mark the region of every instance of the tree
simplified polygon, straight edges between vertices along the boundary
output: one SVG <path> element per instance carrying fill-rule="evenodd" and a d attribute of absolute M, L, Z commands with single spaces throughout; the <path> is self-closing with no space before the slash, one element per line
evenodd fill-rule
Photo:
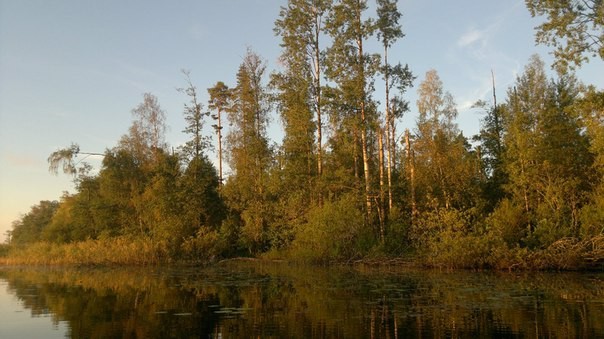
<path fill-rule="evenodd" d="M 220 187 L 223 185 L 223 163 L 222 140 L 222 113 L 230 112 L 233 104 L 233 91 L 226 85 L 223 82 L 219 81 L 213 87 L 208 89 L 209 99 L 209 109 L 215 111 L 215 114 L 212 114 L 212 118 L 216 120 L 216 124 L 212 125 L 217 135 L 218 143 L 219 174 L 218 178 Z"/>
<path fill-rule="evenodd" d="M 481 128 L 479 134 L 473 137 L 473 140 L 480 143 L 478 150 L 483 163 L 482 166 L 485 178 L 483 182 L 483 196 L 487 204 L 485 207 L 487 212 L 491 212 L 504 196 L 504 186 L 506 182 L 506 174 L 503 165 L 503 158 L 504 152 L 503 137 L 504 131 L 502 117 L 504 105 L 498 105 L 495 88 L 495 81 L 494 74 L 492 74 L 493 90 L 493 104 L 489 106 L 486 102 L 482 101 L 475 103 L 474 107 L 484 109 L 486 114 L 481 123 Z"/>
<path fill-rule="evenodd" d="M 186 126 L 183 132 L 190 135 L 191 139 L 186 142 L 181 148 L 185 156 L 189 159 L 199 158 L 204 156 L 204 151 L 210 146 L 209 138 L 203 135 L 204 117 L 210 114 L 202 112 L 203 108 L 202 104 L 198 100 L 197 88 L 192 83 L 190 76 L 190 72 L 183 70 L 182 73 L 184 74 L 187 87 L 185 88 L 179 88 L 178 91 L 185 94 L 190 98 L 190 102 L 184 105 L 184 117 Z"/>
<path fill-rule="evenodd" d="M 563 73 L 569 67 L 580 66 L 584 62 L 588 61 L 586 54 L 604 59 L 604 3 L 600 0 L 572 0 L 562 1 L 540 0 L 525 0 L 526 5 L 532 16 L 547 16 L 547 20 L 537 27 L 536 39 L 537 43 L 553 46 L 555 49 L 553 53 L 556 60 L 554 66 Z"/>
<path fill-rule="evenodd" d="M 577 234 L 578 230 L 579 210 L 585 203 L 585 192 L 589 190 L 589 169 L 593 161 L 589 151 L 589 143 L 576 118 L 569 114 L 571 106 L 579 96 L 579 87 L 572 75 L 564 75 L 556 81 L 547 81 L 543 63 L 537 56 L 533 56 L 522 75 L 517 78 L 516 85 L 509 90 L 507 107 L 505 113 L 504 157 L 505 169 L 509 178 L 506 190 L 516 204 L 522 206 L 528 218 L 528 222 L 525 233 L 529 242 L 533 245 L 548 245 L 561 237 Z"/>
<path fill-rule="evenodd" d="M 233 173 L 224 188 L 224 193 L 231 207 L 241 214 L 243 222 L 242 234 L 247 248 L 253 253 L 266 249 L 268 245 L 269 208 L 267 187 L 267 176 L 272 160 L 272 156 L 266 133 L 269 106 L 267 93 L 262 81 L 266 68 L 265 62 L 255 53 L 249 49 L 237 73 L 237 84 L 233 92 L 235 103 L 233 110 L 229 112 L 229 120 L 232 125 L 227 138 L 228 142 L 228 162 Z"/>
<path fill-rule="evenodd" d="M 590 176 L 586 176 L 593 186 L 592 190 L 589 195 L 589 202 L 581 209 L 581 224 L 580 235 L 585 238 L 602 234 L 604 231 L 603 224 L 604 226 L 604 92 L 596 90 L 594 86 L 590 86 L 582 93 L 582 97 L 575 101 L 570 110 L 579 121 L 581 127 L 589 141 L 590 152 L 594 157 Z"/>
<path fill-rule="evenodd" d="M 411 196 L 411 227 L 409 231 L 409 237 L 417 249 L 435 253 L 451 251 L 451 242 L 477 231 L 473 220 L 478 216 L 476 207 L 480 202 L 480 160 L 459 129 L 455 121 L 457 110 L 452 95 L 444 90 L 442 82 L 435 70 L 430 70 L 419 86 L 417 104 L 419 115 L 414 139 L 406 136 L 409 181 Z"/>
<path fill-rule="evenodd" d="M 167 148 L 165 141 L 165 133 L 167 129 L 166 122 L 166 114 L 161 108 L 156 97 L 148 92 L 143 95 L 143 102 L 131 111 L 134 121 L 129 129 L 129 133 L 121 138 L 119 147 L 126 149 L 130 152 L 143 164 L 150 165 L 158 161 L 161 152 Z"/>
<path fill-rule="evenodd" d="M 275 32 L 282 37 L 282 46 L 284 50 L 281 58 L 287 69 L 289 80 L 296 83 L 299 91 L 304 91 L 303 95 L 309 97 L 304 99 L 306 107 L 315 113 L 316 121 L 316 160 L 317 176 L 321 176 L 323 172 L 323 110 L 322 87 L 323 67 L 321 63 L 322 56 L 321 35 L 324 28 L 323 17 L 332 5 L 332 0 L 289 0 L 287 7 L 281 7 L 280 17 L 275 23 Z M 290 79 L 294 76 L 297 80 Z"/>
<path fill-rule="evenodd" d="M 326 25 L 326 30 L 333 40 L 333 44 L 327 51 L 327 77 L 336 83 L 342 96 L 337 114 L 348 114 L 342 119 L 336 119 L 351 126 L 355 145 L 360 134 L 360 145 L 363 164 L 364 191 L 366 212 L 367 218 L 371 221 L 373 194 L 369 152 L 369 134 L 376 121 L 376 115 L 375 106 L 370 97 L 373 90 L 373 78 L 379 67 L 379 55 L 367 54 L 364 48 L 365 41 L 374 34 L 376 27 L 374 21 L 370 19 L 364 19 L 363 15 L 367 8 L 367 2 L 363 0 L 343 0 L 332 6 Z M 358 156 L 354 151 L 355 163 Z"/>
<path fill-rule="evenodd" d="M 279 18 L 275 23 L 275 32 L 281 36 L 283 49 L 280 60 L 284 70 L 272 76 L 271 84 L 277 91 L 276 100 L 285 133 L 281 149 L 282 153 L 282 178 L 286 185 L 281 185 L 288 204 L 284 209 L 284 214 L 304 215 L 304 213 L 290 211 L 310 208 L 313 201 L 321 203 L 323 194 L 320 177 L 323 171 L 322 120 L 323 110 L 321 80 L 323 67 L 320 63 L 321 53 L 319 41 L 322 30 L 322 18 L 331 1 L 301 0 L 290 0 L 287 7 L 282 7 Z"/>
<path fill-rule="evenodd" d="M 51 222 L 45 229 L 43 233 L 43 238 L 48 241 L 59 243 L 82 241 L 88 239 L 96 239 L 102 235 L 107 236 L 116 234 L 119 231 L 109 225 L 116 225 L 111 222 L 116 211 L 111 209 L 107 204 L 100 192 L 100 181 L 98 176 L 87 176 L 78 182 L 76 186 L 76 193 L 72 194 L 65 193 L 61 199 L 58 210 L 53 217 Z"/>
<path fill-rule="evenodd" d="M 11 233 L 11 244 L 21 245 L 28 244 L 41 240 L 43 232 L 47 226 L 51 223 L 53 217 L 59 206 L 58 201 L 40 201 L 38 204 L 31 207 L 30 211 L 12 224 L 13 229 Z"/>
<path fill-rule="evenodd" d="M 395 166 L 396 153 L 395 130 L 396 118 L 400 118 L 404 112 L 408 110 L 408 105 L 398 96 L 394 97 L 391 102 L 390 92 L 395 86 L 401 94 L 405 92 L 406 88 L 410 87 L 414 78 L 407 65 L 403 67 L 400 63 L 393 67 L 389 64 L 388 57 L 388 52 L 393 43 L 400 38 L 404 37 L 399 21 L 401 15 L 397 7 L 397 0 L 377 0 L 378 7 L 377 10 L 378 18 L 377 22 L 378 38 L 382 43 L 384 49 L 383 56 L 383 64 L 381 68 L 385 83 L 385 122 L 387 161 L 388 193 L 388 207 L 392 210 L 393 202 L 393 192 L 392 173 Z"/>
<path fill-rule="evenodd" d="M 72 143 L 70 146 L 56 151 L 50 154 L 47 160 L 49 164 L 49 171 L 57 176 L 59 167 L 61 166 L 63 173 L 72 175 L 75 179 L 77 175 L 86 176 L 90 169 L 90 165 L 82 161 L 89 156 L 104 156 L 101 153 L 81 152 L 78 144 Z M 84 158 L 76 162 L 75 163 L 75 158 L 80 154 L 84 155 Z M 77 165 L 81 165 L 78 168 Z"/>
<path fill-rule="evenodd" d="M 149 230 L 142 217 L 142 208 L 144 204 L 142 197 L 149 180 L 148 171 L 148 167 L 140 163 L 136 155 L 125 149 L 117 147 L 106 153 L 99 176 L 100 186 L 100 194 L 106 205 L 112 212 L 104 221 L 109 229 L 115 229 L 122 234 L 145 234 Z"/>
<path fill-rule="evenodd" d="M 469 146 L 465 138 L 460 132 L 455 120 L 457 113 L 453 97 L 450 93 L 444 91 L 442 81 L 435 70 L 429 70 L 424 81 L 419 85 L 417 105 L 419 114 L 415 139 L 413 143 L 413 150 L 415 161 L 415 170 L 417 181 L 418 199 L 423 198 L 423 209 L 433 209 L 448 208 L 466 209 L 472 206 L 472 195 L 475 190 L 478 174 L 475 157 L 469 150 Z"/>

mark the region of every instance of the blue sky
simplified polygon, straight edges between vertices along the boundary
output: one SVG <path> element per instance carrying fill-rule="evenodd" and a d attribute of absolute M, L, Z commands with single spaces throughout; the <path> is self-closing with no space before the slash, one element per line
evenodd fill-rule
<path fill-rule="evenodd" d="M 41 200 L 58 200 L 65 191 L 73 191 L 70 177 L 49 175 L 46 159 L 50 153 L 73 142 L 78 143 L 83 151 L 100 152 L 115 145 L 131 124 L 131 110 L 141 102 L 143 93 L 149 92 L 157 96 L 168 117 L 169 132 L 166 140 L 174 147 L 184 142 L 182 108 L 187 98 L 175 89 L 184 85 L 181 69 L 190 69 L 192 80 L 207 101 L 205 90 L 219 80 L 234 86 L 235 74 L 248 46 L 266 59 L 270 70 L 278 67 L 279 38 L 274 36 L 273 24 L 285 0 L 118 1 L 66 0 L 62 1 L 0 0 L 0 242 L 15 219 Z M 537 53 L 549 64 L 548 48 L 534 45 L 534 27 L 540 22 L 530 17 L 522 0 L 461 0 L 457 1 L 399 0 L 399 8 L 403 14 L 401 22 L 406 35 L 390 51 L 390 60 L 407 63 L 418 78 L 406 97 L 412 104 L 411 112 L 399 123 L 399 130 L 414 128 L 416 89 L 427 70 L 437 69 L 447 91 L 454 95 L 460 113 L 458 121 L 465 134 L 471 136 L 479 130 L 480 112 L 469 108 L 478 99 L 490 100 L 491 94 L 491 69 L 495 73 L 498 96 L 503 101 L 507 87 L 511 85 L 532 54 Z M 577 72 L 580 79 L 601 89 L 604 85 L 604 62 L 594 60 Z M 270 135 L 278 142 L 281 137 L 279 119 L 274 117 Z M 98 168 L 99 159 L 85 159 Z"/>

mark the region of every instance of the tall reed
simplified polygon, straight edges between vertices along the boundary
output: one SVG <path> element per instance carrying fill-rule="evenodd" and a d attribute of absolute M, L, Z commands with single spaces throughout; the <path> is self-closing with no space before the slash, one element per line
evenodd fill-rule
<path fill-rule="evenodd" d="M 11 265 L 153 265 L 168 261 L 167 250 L 165 244 L 146 238 L 122 236 L 118 237 L 78 242 L 66 244 L 58 244 L 46 242 L 39 242 L 23 246 L 10 248 L 7 255 L 0 259 L 0 264 Z"/>

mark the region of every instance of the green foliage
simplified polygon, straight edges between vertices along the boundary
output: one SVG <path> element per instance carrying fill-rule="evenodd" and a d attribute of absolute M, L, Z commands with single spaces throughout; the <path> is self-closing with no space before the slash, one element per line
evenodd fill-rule
<path fill-rule="evenodd" d="M 417 203 L 420 209 L 428 210 L 442 208 L 468 209 L 476 203 L 476 195 L 479 190 L 480 173 L 478 159 L 470 149 L 466 139 L 460 132 L 455 121 L 457 114 L 454 101 L 450 93 L 444 91 L 442 81 L 435 70 L 426 72 L 426 79 L 419 85 L 419 97 L 417 104 L 419 111 L 416 134 L 411 147 L 414 154 L 414 165 L 416 174 L 415 185 L 420 194 Z"/>
<path fill-rule="evenodd" d="M 465 234 L 470 230 L 470 214 L 461 210 L 440 208 L 432 211 L 428 211 L 421 213 L 416 222 L 410 229 L 410 237 L 414 244 L 420 249 L 424 248 L 439 238 L 442 233 L 447 232 Z"/>
<path fill-rule="evenodd" d="M 241 239 L 241 225 L 242 223 L 238 216 L 233 214 L 228 214 L 221 224 L 219 231 L 219 240 L 217 240 L 221 243 L 217 246 L 222 249 L 222 254 L 227 257 L 237 256 L 244 253 L 244 248 Z"/>
<path fill-rule="evenodd" d="M 409 216 L 395 205 L 388 213 L 386 228 L 387 232 L 383 246 L 383 250 L 384 254 L 396 256 L 407 254 L 410 251 L 411 245 L 409 237 L 410 227 Z"/>
<path fill-rule="evenodd" d="M 193 159 L 189 164 L 187 168 L 178 183 L 180 189 L 178 198 L 182 203 L 182 212 L 179 212 L 180 216 L 185 218 L 190 225 L 196 230 L 203 226 L 215 229 L 220 226 L 226 212 L 226 208 L 218 192 L 218 187 L 219 183 L 215 167 L 206 157 Z"/>
<path fill-rule="evenodd" d="M 538 221 L 533 232 L 527 237 L 526 241 L 528 248 L 541 248 L 549 246 L 558 240 L 571 236 L 571 231 L 567 224 L 558 223 L 554 220 L 545 218 Z"/>
<path fill-rule="evenodd" d="M 40 203 L 31 207 L 31 210 L 13 223 L 13 229 L 10 234 L 10 240 L 11 244 L 22 245 L 33 243 L 42 240 L 42 234 L 47 227 L 51 223 L 52 219 L 59 207 L 59 202 L 55 201 L 40 201 Z"/>
<path fill-rule="evenodd" d="M 273 208 L 270 203 L 271 197 L 268 188 L 268 174 L 272 165 L 272 151 L 269 146 L 267 134 L 268 114 L 269 105 L 267 92 L 263 84 L 263 78 L 266 67 L 265 62 L 254 52 L 249 50 L 242 63 L 237 74 L 237 85 L 233 92 L 236 104 L 228 114 L 232 125 L 228 137 L 228 160 L 233 174 L 226 183 L 222 192 L 229 205 L 241 219 L 241 241 L 251 254 L 256 254 L 268 249 L 269 244 L 268 233 L 268 227 L 273 215 Z"/>
<path fill-rule="evenodd" d="M 478 135 L 473 137 L 473 141 L 477 141 L 481 144 L 477 149 L 482 161 L 482 167 L 481 171 L 486 179 L 481 183 L 482 193 L 482 197 L 485 202 L 484 208 L 487 213 L 492 212 L 499 202 L 504 198 L 505 194 L 503 187 L 507 182 L 507 174 L 503 167 L 504 146 L 503 143 L 503 126 L 502 115 L 504 107 L 495 103 L 489 108 L 485 102 L 477 102 L 474 106 L 479 107 L 484 109 L 486 114 L 481 122 L 481 129 Z"/>
<path fill-rule="evenodd" d="M 142 167 L 151 166 L 158 160 L 159 154 L 167 149 L 167 145 L 165 141 L 165 133 L 167 129 L 166 122 L 166 113 L 160 106 L 157 97 L 148 92 L 143 95 L 143 102 L 139 104 L 136 108 L 132 110 L 133 122 L 129 129 L 129 133 L 123 136 L 120 142 L 119 148 L 128 151 Z"/>
<path fill-rule="evenodd" d="M 600 0 L 570 1 L 525 0 L 526 5 L 533 17 L 546 16 L 546 21 L 537 27 L 536 39 L 537 43 L 544 44 L 555 48 L 553 54 L 556 59 L 554 66 L 561 74 L 571 68 L 580 67 L 583 63 L 588 61 L 587 55 L 604 59 L 604 3 Z"/>
<path fill-rule="evenodd" d="M 521 243 L 528 233 L 528 228 L 529 224 L 528 217 L 525 213 L 522 206 L 517 205 L 505 198 L 489 216 L 486 220 L 487 228 L 490 233 L 495 235 L 502 240 L 509 246 L 512 247 Z"/>
<path fill-rule="evenodd" d="M 221 81 L 219 81 L 212 88 L 208 88 L 208 93 L 210 97 L 208 102 L 209 104 L 209 109 L 215 112 L 215 113 L 211 115 L 212 119 L 217 122 L 211 126 L 215 131 L 217 135 L 218 161 L 219 163 L 218 173 L 219 177 L 219 184 L 223 185 L 223 150 L 222 131 L 223 127 L 222 122 L 222 113 L 230 112 L 234 103 L 233 102 L 233 91 L 225 84 Z"/>
<path fill-rule="evenodd" d="M 49 167 L 49 171 L 54 174 L 58 174 L 58 170 L 60 163 L 62 170 L 65 174 L 76 175 L 77 173 L 77 169 L 73 159 L 80 151 L 79 145 L 71 143 L 73 144 L 69 147 L 64 149 L 60 149 L 52 153 L 48 158 Z"/>
<path fill-rule="evenodd" d="M 391 46 L 391 45 L 395 40 L 404 36 L 400 24 L 398 24 L 401 14 L 397 8 L 397 0 L 377 0 L 378 7 L 377 12 L 378 17 L 376 24 L 378 31 L 378 37 L 386 48 Z"/>
<path fill-rule="evenodd" d="M 313 207 L 308 214 L 308 223 L 300 225 L 295 231 L 295 239 L 292 244 L 292 257 L 313 262 L 327 262 L 351 259 L 362 256 L 375 241 L 359 221 L 364 219 L 356 197 L 348 194 L 333 202 L 326 201 L 322 207 Z"/>
<path fill-rule="evenodd" d="M 557 237 L 565 234 L 576 235 L 578 231 L 578 212 L 581 206 L 586 203 L 586 194 L 590 189 L 590 170 L 594 159 L 589 149 L 589 141 L 583 133 L 579 120 L 572 113 L 572 103 L 578 99 L 580 88 L 573 76 L 566 76 L 550 81 L 546 79 L 542 61 L 535 55 L 521 76 L 517 80 L 517 85 L 510 89 L 507 107 L 505 111 L 504 166 L 509 179 L 506 190 L 517 204 L 523 205 L 531 226 L 528 233 L 540 226 L 539 244 L 547 245 Z"/>
<path fill-rule="evenodd" d="M 582 208 L 580 217 L 581 221 L 580 236 L 583 238 L 587 238 L 595 236 L 604 234 L 604 194 L 600 193 L 595 195 L 593 201 L 587 205 Z"/>
<path fill-rule="evenodd" d="M 203 128 L 205 123 L 204 119 L 209 113 L 202 112 L 203 106 L 198 100 L 197 88 L 192 84 L 189 71 L 183 71 L 187 87 L 185 88 L 179 88 L 178 91 L 185 94 L 190 98 L 190 102 L 184 105 L 184 118 L 186 126 L 183 132 L 190 135 L 190 139 L 181 147 L 182 155 L 188 159 L 192 159 L 202 157 L 209 146 L 209 138 L 203 135 Z"/>
<path fill-rule="evenodd" d="M 438 239 L 430 243 L 428 248 L 429 254 L 424 257 L 427 264 L 433 267 L 456 268 L 463 268 L 480 269 L 493 267 L 493 261 L 492 254 L 495 250 L 504 246 L 501 240 L 490 235 L 465 234 L 448 230 L 440 233 Z"/>
<path fill-rule="evenodd" d="M 214 230 L 210 230 L 207 228 L 202 228 L 194 236 L 190 237 L 183 242 L 181 246 L 182 256 L 186 259 L 192 259 L 197 261 L 208 262 L 212 261 L 223 252 L 218 232 Z"/>

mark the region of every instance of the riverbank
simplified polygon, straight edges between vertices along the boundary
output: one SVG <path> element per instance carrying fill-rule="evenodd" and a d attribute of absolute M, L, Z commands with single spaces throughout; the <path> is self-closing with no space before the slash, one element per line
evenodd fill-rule
<path fill-rule="evenodd" d="M 346 265 L 372 267 L 403 267 L 449 269 L 491 269 L 501 271 L 553 270 L 560 271 L 574 271 L 589 270 L 604 271 L 604 234 L 585 240 L 573 238 L 564 238 L 543 249 L 510 248 L 501 243 L 475 243 L 470 239 L 454 243 L 443 243 L 436 247 L 399 256 L 391 256 L 377 252 L 366 256 L 335 261 L 322 261 L 314 259 L 296 257 L 293 253 L 287 251 L 279 252 L 270 252 L 255 258 L 221 257 L 210 252 L 204 253 L 195 252 L 187 253 L 180 253 L 178 257 L 171 253 L 168 245 L 150 238 L 118 237 L 62 244 L 39 242 L 20 247 L 4 245 L 0 252 L 0 265 L 73 266 L 135 266 L 172 265 L 191 265 L 202 266 L 222 262 L 243 260 L 266 261 L 285 261 L 295 263 L 330 265 Z"/>

